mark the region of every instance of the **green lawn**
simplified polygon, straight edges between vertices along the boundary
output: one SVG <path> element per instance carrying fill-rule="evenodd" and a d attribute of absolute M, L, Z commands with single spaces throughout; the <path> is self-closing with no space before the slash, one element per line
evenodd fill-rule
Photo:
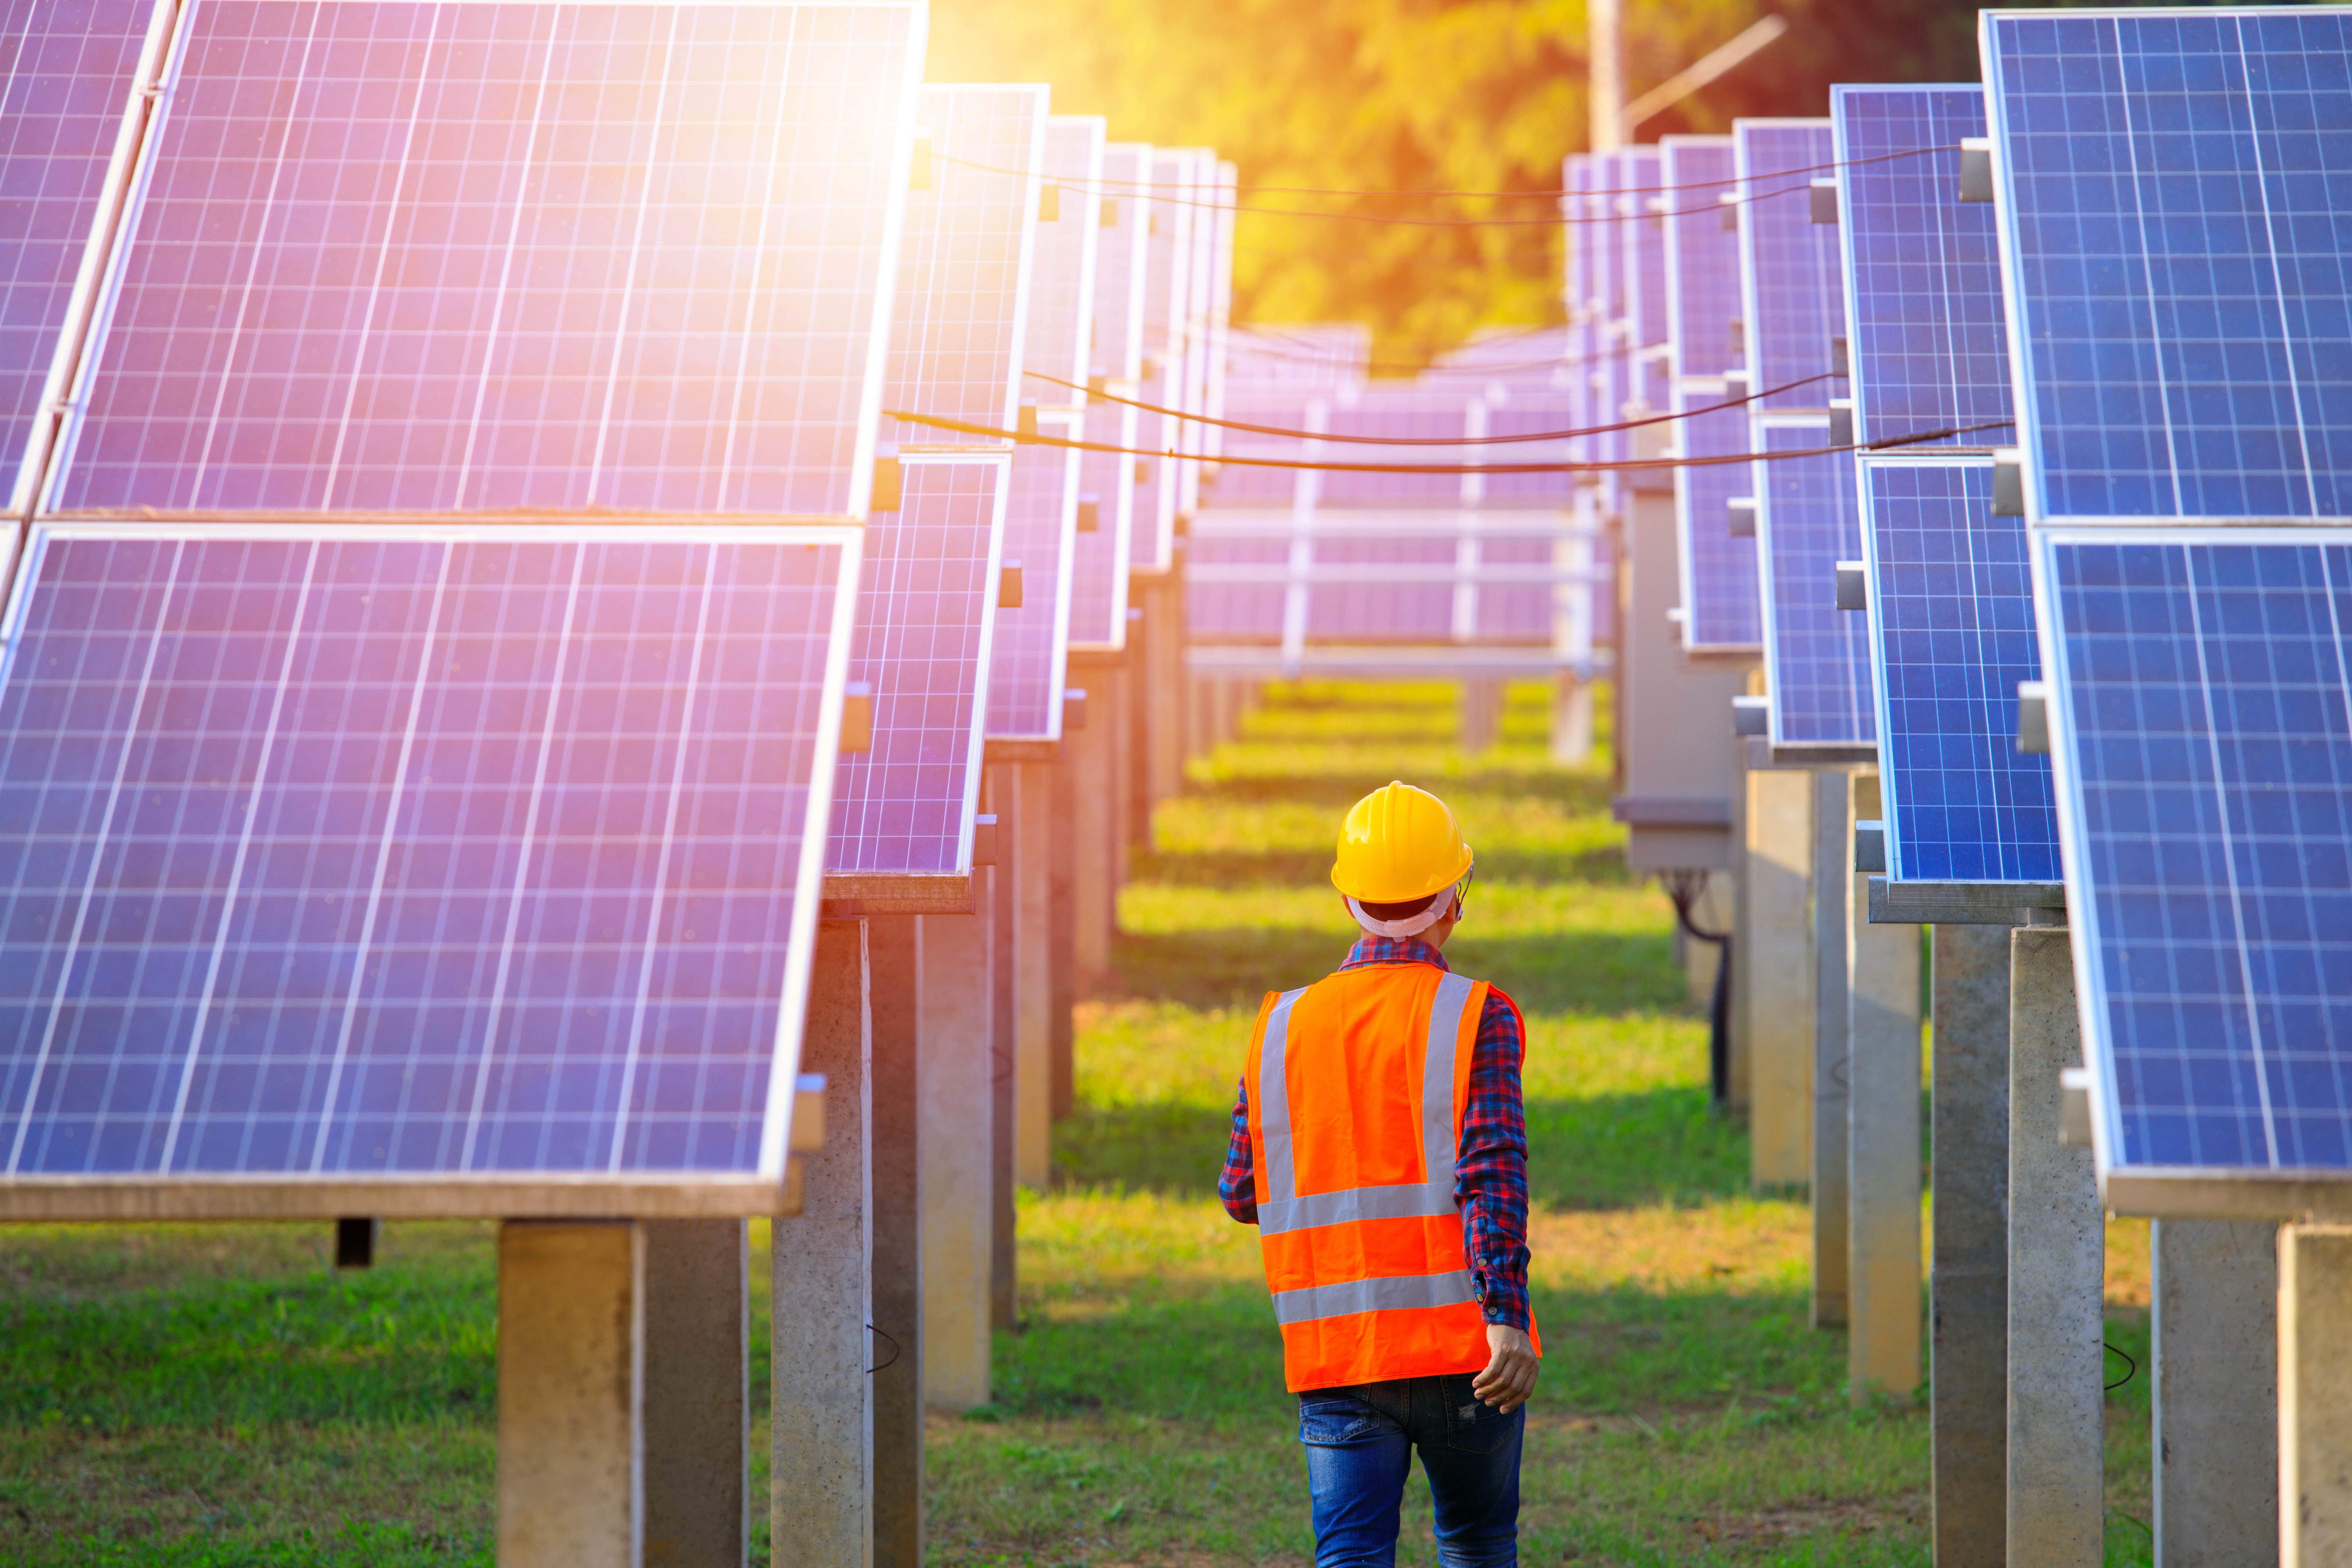
<path fill-rule="evenodd" d="M 1674 966 L 1666 903 L 1624 875 L 1601 770 L 1562 773 L 1542 757 L 1540 692 L 1517 693 L 1500 749 L 1473 761 L 1454 748 L 1453 695 L 1445 687 L 1291 688 L 1196 773 L 1123 897 L 1117 991 L 1081 1005 L 1077 1112 L 1056 1135 L 1057 1187 L 1022 1202 L 1023 1331 L 999 1339 L 997 1403 L 970 1418 L 932 1420 L 932 1559 L 940 1564 L 1287 1563 L 1310 1557 L 1301 1465 L 1253 1240 L 1213 1199 L 1235 1075 L 1259 993 L 1319 975 L 1344 952 L 1349 927 L 1324 879 L 1337 816 L 1362 791 L 1399 775 L 1446 794 L 1480 852 L 1479 877 L 1453 956 L 1510 990 L 1527 1010 L 1537 1306 L 1548 1353 L 1528 1447 L 1525 1560 L 1529 1563 L 1926 1564 L 1927 1423 L 1895 1405 L 1851 1412 L 1843 1394 L 1843 1341 L 1804 1326 L 1805 1209 L 1745 1196 L 1745 1140 L 1706 1109 L 1704 1027 Z M 392 1225 L 374 1271 L 335 1274 L 324 1226 L 0 1227 L 0 1563 L 209 1565 L 488 1563 L 495 1386 L 491 1232 L 481 1225 Z M 2146 1562 L 2146 1380 L 2112 1396 L 2109 1561 Z M 2146 1363 L 2145 1229 L 2111 1231 L 2111 1341 Z M 766 1303 L 754 1297 L 755 1481 L 765 1483 Z M 1407 1561 L 1430 1562 L 1426 1495 L 1409 1500 Z"/>

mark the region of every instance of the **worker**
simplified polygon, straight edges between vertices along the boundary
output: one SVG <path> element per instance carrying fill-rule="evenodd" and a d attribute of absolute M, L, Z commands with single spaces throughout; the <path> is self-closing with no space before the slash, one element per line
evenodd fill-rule
<path fill-rule="evenodd" d="M 1441 951 L 1463 918 L 1475 860 L 1451 809 L 1435 795 L 1397 781 L 1356 803 L 1340 831 L 1331 879 L 1361 933 L 1339 971 L 1302 989 L 1266 996 L 1256 1019 L 1234 1111 L 1221 1196 L 1236 1221 L 1257 1225 L 1307 1460 L 1318 1568 L 1387 1568 L 1393 1563 L 1410 1455 L 1418 1450 L 1433 1493 L 1439 1558 L 1449 1568 L 1515 1564 L 1523 1415 L 1541 1357 L 1528 1293 L 1526 1133 L 1520 1076 L 1525 1029 L 1515 1004 L 1499 989 L 1451 973 Z"/>

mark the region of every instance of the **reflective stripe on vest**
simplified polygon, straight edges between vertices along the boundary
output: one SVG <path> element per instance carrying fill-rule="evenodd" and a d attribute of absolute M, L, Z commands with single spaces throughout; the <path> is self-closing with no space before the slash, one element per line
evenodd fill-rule
<path fill-rule="evenodd" d="M 1454 1044 L 1461 1035 L 1463 1008 L 1469 1006 L 1473 983 L 1451 973 L 1441 978 L 1429 1007 L 1429 1037 L 1423 1058 L 1421 1079 L 1421 1152 L 1427 1180 L 1299 1196 L 1297 1168 L 1291 1157 L 1290 1081 L 1284 1062 L 1290 1037 L 1290 1008 L 1307 990 L 1284 991 L 1265 1020 L 1265 1045 L 1258 1058 L 1258 1126 L 1265 1139 L 1265 1191 L 1257 1205 L 1258 1233 L 1264 1237 L 1365 1219 L 1412 1219 L 1462 1212 L 1454 1200 Z M 1289 1290 L 1275 1297 L 1277 1312 L 1284 1296 L 1317 1295 L 1354 1286 L 1326 1286 L 1311 1291 Z M 1406 1306 L 1447 1306 L 1475 1298 L 1453 1295 L 1443 1301 L 1403 1301 Z M 1364 1306 L 1302 1313 L 1302 1318 L 1328 1318 L 1339 1312 L 1371 1310 Z M 1470 1276 L 1463 1274 L 1463 1289 L 1470 1288 Z"/>
<path fill-rule="evenodd" d="M 1371 1311 L 1441 1307 L 1469 1303 L 1478 1299 L 1469 1272 L 1457 1270 L 1433 1275 L 1370 1279 L 1273 1293 L 1272 1297 L 1278 1323 L 1286 1325 Z"/>

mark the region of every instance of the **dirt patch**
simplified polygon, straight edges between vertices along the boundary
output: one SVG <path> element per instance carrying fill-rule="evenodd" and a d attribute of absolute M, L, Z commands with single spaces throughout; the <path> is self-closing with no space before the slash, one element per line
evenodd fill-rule
<path fill-rule="evenodd" d="M 1696 1521 L 1689 1529 L 1694 1541 L 1715 1545 L 1771 1544 L 1797 1538 L 1833 1534 L 1865 1536 L 1919 1523 L 1902 1499 L 1889 1503 L 1874 1504 L 1849 1501 L 1810 1502 Z"/>

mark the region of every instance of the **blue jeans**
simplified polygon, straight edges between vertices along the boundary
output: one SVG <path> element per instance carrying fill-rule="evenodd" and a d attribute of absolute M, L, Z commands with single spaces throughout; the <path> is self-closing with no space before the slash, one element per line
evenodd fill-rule
<path fill-rule="evenodd" d="M 1448 1568 L 1514 1568 L 1517 1561 L 1516 1540 L 1524 1407 L 1502 1415 L 1471 1394 L 1474 1374 L 1468 1373 L 1309 1391 L 1300 1395 L 1300 1439 L 1307 1454 L 1318 1568 L 1392 1568 L 1400 1529 L 1400 1506 L 1412 1454 L 1417 1448 L 1432 1489 L 1440 1560 Z"/>

